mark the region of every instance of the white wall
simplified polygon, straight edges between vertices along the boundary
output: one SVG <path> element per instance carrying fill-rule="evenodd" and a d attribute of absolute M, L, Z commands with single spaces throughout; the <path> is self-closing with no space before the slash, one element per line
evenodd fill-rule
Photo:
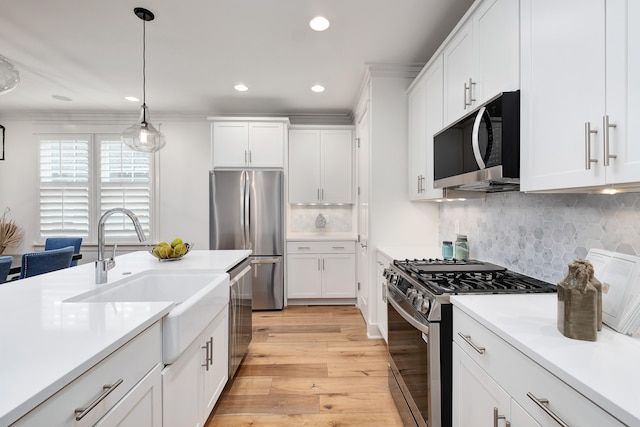
<path fill-rule="evenodd" d="M 185 240 L 194 243 L 196 249 L 208 249 L 208 173 L 211 162 L 210 137 L 210 125 L 206 118 L 162 118 L 154 115 L 154 120 L 162 123 L 161 129 L 167 139 L 167 144 L 159 153 L 159 221 L 157 231 L 158 240 L 166 240 L 181 237 Z M 12 248 L 11 253 L 32 250 L 34 245 L 44 243 L 38 240 L 38 157 L 36 132 L 89 132 L 93 128 L 97 132 L 111 132 L 126 128 L 130 123 L 121 117 L 108 119 L 103 116 L 78 115 L 69 117 L 5 118 L 0 117 L 0 123 L 6 127 L 5 144 L 5 161 L 0 161 L 0 211 L 7 206 L 11 207 L 10 217 L 25 229 L 25 238 L 21 248 Z M 91 252 L 90 243 L 86 242 L 82 253 Z M 83 262 L 92 260 L 89 255 Z M 97 236 L 92 236 L 92 240 L 97 240 Z"/>

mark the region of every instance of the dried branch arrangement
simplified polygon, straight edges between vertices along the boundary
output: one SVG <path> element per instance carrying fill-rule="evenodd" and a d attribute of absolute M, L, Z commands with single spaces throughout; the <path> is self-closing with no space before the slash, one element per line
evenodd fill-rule
<path fill-rule="evenodd" d="M 24 235 L 24 231 L 21 227 L 16 224 L 14 220 L 7 219 L 7 215 L 10 210 L 7 206 L 0 220 L 0 256 L 8 246 L 14 246 L 19 244 L 22 240 Z"/>

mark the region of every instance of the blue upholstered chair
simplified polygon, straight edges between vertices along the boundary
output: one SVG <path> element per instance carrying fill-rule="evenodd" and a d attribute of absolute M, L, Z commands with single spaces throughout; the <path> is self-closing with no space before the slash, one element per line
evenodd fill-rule
<path fill-rule="evenodd" d="M 49 251 L 24 253 L 22 256 L 20 279 L 26 278 L 70 267 L 70 266 L 74 251 L 74 246 L 69 246 L 65 248 L 48 250 Z"/>
<path fill-rule="evenodd" d="M 58 249 L 63 248 L 70 246 L 74 246 L 74 254 L 79 254 L 82 242 L 82 238 L 70 237 L 58 237 L 54 238 L 46 238 L 44 250 L 47 251 L 54 249 Z M 76 266 L 78 261 L 74 260 L 71 262 L 71 266 Z"/>
<path fill-rule="evenodd" d="M 13 259 L 11 256 L 0 256 L 0 284 L 4 283 L 5 282 L 9 272 Z"/>

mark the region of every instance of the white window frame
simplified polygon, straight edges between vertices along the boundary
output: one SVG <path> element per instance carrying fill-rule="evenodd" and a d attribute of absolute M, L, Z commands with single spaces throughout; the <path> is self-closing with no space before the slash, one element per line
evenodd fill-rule
<path fill-rule="evenodd" d="M 40 189 L 49 186 L 41 180 L 40 168 L 42 163 L 41 154 L 41 141 L 46 138 L 55 140 L 87 138 L 89 142 L 88 155 L 88 166 L 89 170 L 87 183 L 89 195 L 88 200 L 89 209 L 88 218 L 88 235 L 77 235 L 83 237 L 83 244 L 97 244 L 97 225 L 101 216 L 105 212 L 101 208 L 101 141 L 108 140 L 115 141 L 120 139 L 119 134 L 108 132 L 84 133 L 56 132 L 37 134 L 38 157 L 38 238 L 42 243 L 48 237 L 55 235 L 76 235 L 78 234 L 67 234 L 63 231 L 51 232 L 43 231 L 40 214 L 42 193 Z M 156 222 L 159 196 L 157 169 L 157 154 L 149 154 L 149 178 L 148 187 L 137 184 L 130 184 L 149 189 L 148 197 L 149 211 L 148 228 L 144 231 L 148 241 L 154 241 L 158 227 Z M 135 244 L 139 243 L 130 219 L 121 214 L 111 215 L 107 222 L 107 239 L 109 243 L 130 244 Z M 121 222 L 126 229 L 127 235 L 123 236 L 109 232 L 109 225 L 113 226 Z M 75 185 L 63 182 L 53 184 L 52 186 L 72 187 Z M 138 156 L 145 153 L 134 153 Z M 126 146 L 122 149 L 130 151 Z M 146 228 L 144 222 L 142 227 Z"/>

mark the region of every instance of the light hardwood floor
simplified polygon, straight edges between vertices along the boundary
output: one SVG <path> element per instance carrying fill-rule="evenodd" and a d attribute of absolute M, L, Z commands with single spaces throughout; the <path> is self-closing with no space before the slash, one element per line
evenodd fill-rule
<path fill-rule="evenodd" d="M 384 340 L 367 338 L 364 320 L 356 306 L 289 306 L 282 311 L 253 312 L 253 340 L 248 353 L 234 380 L 228 384 L 205 427 L 231 426 L 402 426 L 402 422 L 390 394 L 387 381 L 387 352 Z"/>

